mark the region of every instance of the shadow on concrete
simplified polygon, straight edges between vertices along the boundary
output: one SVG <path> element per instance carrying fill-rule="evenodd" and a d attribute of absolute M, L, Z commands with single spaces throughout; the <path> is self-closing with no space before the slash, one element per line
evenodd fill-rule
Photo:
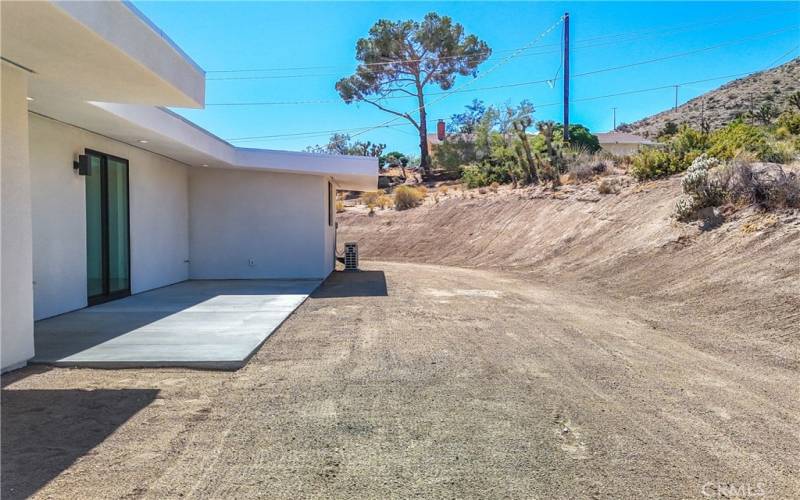
<path fill-rule="evenodd" d="M 29 497 L 104 440 L 134 415 L 153 401 L 159 391 L 155 389 L 126 389 L 116 390 L 2 390 L 0 397 L 2 401 L 1 418 L 2 449 L 0 456 L 2 467 L 2 498 L 9 500 Z"/>
<path fill-rule="evenodd" d="M 311 296 L 313 298 L 332 298 L 355 297 L 384 296 L 388 296 L 387 286 L 384 271 L 334 271 Z"/>

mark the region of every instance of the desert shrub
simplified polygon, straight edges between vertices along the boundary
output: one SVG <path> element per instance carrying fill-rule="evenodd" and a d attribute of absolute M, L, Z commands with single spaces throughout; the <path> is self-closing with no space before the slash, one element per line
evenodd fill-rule
<path fill-rule="evenodd" d="M 464 167 L 461 179 L 468 188 L 475 188 L 485 186 L 488 182 L 486 174 L 480 166 L 475 164 Z"/>
<path fill-rule="evenodd" d="M 784 164 L 790 163 L 797 158 L 800 151 L 795 144 L 799 142 L 798 140 L 790 141 L 773 141 L 768 142 L 769 153 L 767 161 Z"/>
<path fill-rule="evenodd" d="M 375 205 L 381 209 L 385 209 L 391 206 L 392 206 L 393 202 L 392 198 L 388 196 L 384 195 L 380 195 L 375 201 Z"/>
<path fill-rule="evenodd" d="M 783 162 L 787 160 L 774 146 L 768 142 L 768 137 L 764 129 L 740 121 L 736 121 L 712 133 L 710 139 L 709 155 L 724 160 L 730 160 L 742 152 L 750 152 L 755 154 L 760 160 L 765 161 Z"/>
<path fill-rule="evenodd" d="M 601 194 L 615 194 L 619 192 L 622 187 L 620 179 L 616 178 L 611 178 L 607 177 L 602 179 L 598 182 L 598 192 Z"/>
<path fill-rule="evenodd" d="M 780 115 L 776 123 L 776 124 L 779 129 L 785 129 L 785 131 L 792 135 L 800 135 L 800 113 L 787 111 Z"/>
<path fill-rule="evenodd" d="M 428 195 L 428 190 L 426 186 L 422 185 L 418 185 L 414 187 L 419 191 L 423 198 Z"/>
<path fill-rule="evenodd" d="M 336 200 L 335 205 L 336 214 L 337 213 L 341 213 L 345 211 L 345 205 L 343 200 Z"/>
<path fill-rule="evenodd" d="M 492 182 L 489 187 L 489 190 L 494 193 L 497 193 L 499 188 L 499 184 L 496 182 Z"/>
<path fill-rule="evenodd" d="M 402 185 L 395 190 L 394 205 L 396 210 L 404 210 L 413 208 L 419 205 L 424 197 L 420 190 L 408 185 Z"/>
<path fill-rule="evenodd" d="M 682 196 L 677 200 L 675 208 L 675 216 L 678 220 L 683 221 L 687 221 L 693 218 L 697 210 L 694 201 L 691 197 L 687 196 Z"/>
<path fill-rule="evenodd" d="M 646 180 L 673 174 L 682 169 L 677 157 L 669 151 L 655 148 L 644 148 L 632 157 L 632 163 L 629 169 L 630 174 L 638 180 Z"/>
<path fill-rule="evenodd" d="M 575 155 L 571 154 L 566 157 L 567 170 L 567 174 L 570 180 L 579 181 L 585 181 L 610 170 L 613 165 L 613 161 L 598 154 L 589 154 L 581 153 Z"/>
<path fill-rule="evenodd" d="M 695 157 L 687 162 L 687 166 L 691 164 L 693 160 L 705 151 L 708 147 L 708 135 L 705 133 L 687 126 L 682 126 L 673 137 L 670 142 L 671 149 L 676 153 L 681 156 L 693 155 Z"/>
<path fill-rule="evenodd" d="M 682 189 L 684 196 L 677 201 L 675 209 L 676 218 L 683 221 L 691 219 L 698 209 L 716 206 L 722 203 L 724 196 L 724 192 L 717 177 L 711 170 L 719 165 L 719 160 L 702 154 L 692 162 L 681 180 Z"/>
<path fill-rule="evenodd" d="M 671 121 L 667 121 L 661 131 L 658 131 L 657 138 L 663 138 L 671 136 L 678 132 L 679 127 L 675 122 Z"/>
<path fill-rule="evenodd" d="M 381 195 L 384 193 L 380 191 L 373 191 L 371 192 L 366 192 L 361 195 L 361 199 L 362 203 L 370 207 L 376 206 L 376 202 Z"/>
<path fill-rule="evenodd" d="M 676 204 L 675 214 L 678 219 L 686 221 L 694 217 L 698 210 L 719 205 L 727 201 L 735 205 L 746 205 L 756 203 L 765 208 L 800 207 L 800 177 L 796 172 L 784 170 L 780 165 L 769 163 L 755 163 L 740 157 L 724 166 L 720 166 L 718 161 L 703 155 L 694 161 L 681 181 L 684 195 Z"/>
<path fill-rule="evenodd" d="M 496 165 L 489 162 L 484 162 L 480 164 L 467 165 L 463 171 L 461 181 L 469 188 L 475 188 L 487 186 L 494 182 L 501 184 L 510 182 L 511 178 L 509 173 L 511 170 L 508 166 L 502 165 Z"/>
<path fill-rule="evenodd" d="M 683 193 L 692 197 L 700 208 L 711 206 L 715 206 L 721 203 L 723 198 L 723 192 L 718 180 L 711 171 L 720 164 L 718 159 L 704 155 L 702 155 L 694 160 L 681 180 L 681 184 Z"/>
<path fill-rule="evenodd" d="M 580 181 L 586 180 L 592 178 L 595 174 L 591 164 L 586 161 L 576 161 L 568 163 L 567 176 L 569 180 Z"/>
<path fill-rule="evenodd" d="M 440 193 L 443 195 L 447 195 L 449 189 L 447 185 L 440 185 L 438 189 L 439 193 Z"/>
<path fill-rule="evenodd" d="M 800 177 L 796 172 L 784 170 L 780 165 L 764 163 L 752 163 L 748 161 L 737 159 L 719 172 L 718 179 L 725 192 L 726 199 L 732 203 L 740 205 L 753 204 L 758 204 L 766 208 L 800 207 Z"/>

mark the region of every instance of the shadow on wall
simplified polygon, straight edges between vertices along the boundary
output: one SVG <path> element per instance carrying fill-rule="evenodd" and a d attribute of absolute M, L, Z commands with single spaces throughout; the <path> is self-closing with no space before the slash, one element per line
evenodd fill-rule
<path fill-rule="evenodd" d="M 332 298 L 355 297 L 384 296 L 388 296 L 386 281 L 384 271 L 336 271 L 330 275 L 316 291 L 310 296 L 313 298 Z"/>
<path fill-rule="evenodd" d="M 29 497 L 104 440 L 130 418 L 153 401 L 159 391 L 155 389 L 127 389 L 117 390 L 2 390 L 1 428 L 2 448 L 0 459 L 2 463 L 2 498 L 9 500 Z"/>

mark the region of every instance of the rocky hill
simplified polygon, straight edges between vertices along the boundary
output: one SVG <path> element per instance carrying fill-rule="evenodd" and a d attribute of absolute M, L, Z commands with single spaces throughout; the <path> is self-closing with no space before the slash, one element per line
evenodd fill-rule
<path fill-rule="evenodd" d="M 778 109 L 785 109 L 789 95 L 800 90 L 800 57 L 772 69 L 756 73 L 730 82 L 716 89 L 688 101 L 677 108 L 668 110 L 630 124 L 619 126 L 618 130 L 651 137 L 656 136 L 664 127 L 670 120 L 676 124 L 686 123 L 699 129 L 702 118 L 706 119 L 712 130 L 723 126 L 743 113 L 767 103 Z"/>

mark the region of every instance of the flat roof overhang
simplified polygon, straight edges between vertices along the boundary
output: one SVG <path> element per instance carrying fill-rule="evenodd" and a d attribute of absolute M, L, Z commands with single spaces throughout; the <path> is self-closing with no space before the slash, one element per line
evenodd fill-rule
<path fill-rule="evenodd" d="M 378 159 L 373 157 L 334 155 L 276 150 L 240 148 L 233 145 L 169 110 L 152 106 L 97 102 L 79 103 L 72 101 L 59 101 L 38 114 L 64 122 L 145 150 L 168 157 L 192 167 L 209 168 L 226 168 L 331 177 L 339 190 L 370 191 L 377 189 L 378 175 Z"/>
<path fill-rule="evenodd" d="M 15 2 L 0 2 L 1 40 L 0 49 L 3 59 L 30 71 L 29 95 L 41 102 L 53 99 L 90 100 L 187 107 L 204 107 L 205 72 L 129 4 L 122 2 L 39 1 L 35 2 Z"/>
<path fill-rule="evenodd" d="M 377 189 L 378 173 L 378 159 L 373 157 L 319 154 L 314 153 L 237 147 L 196 125 L 170 110 L 146 106 L 92 102 L 95 107 L 106 113 L 104 130 L 115 130 L 116 138 L 130 143 L 143 137 L 147 140 L 146 149 L 162 154 L 193 166 L 207 166 L 211 168 L 229 168 L 298 174 L 330 176 L 341 190 L 368 191 Z"/>

